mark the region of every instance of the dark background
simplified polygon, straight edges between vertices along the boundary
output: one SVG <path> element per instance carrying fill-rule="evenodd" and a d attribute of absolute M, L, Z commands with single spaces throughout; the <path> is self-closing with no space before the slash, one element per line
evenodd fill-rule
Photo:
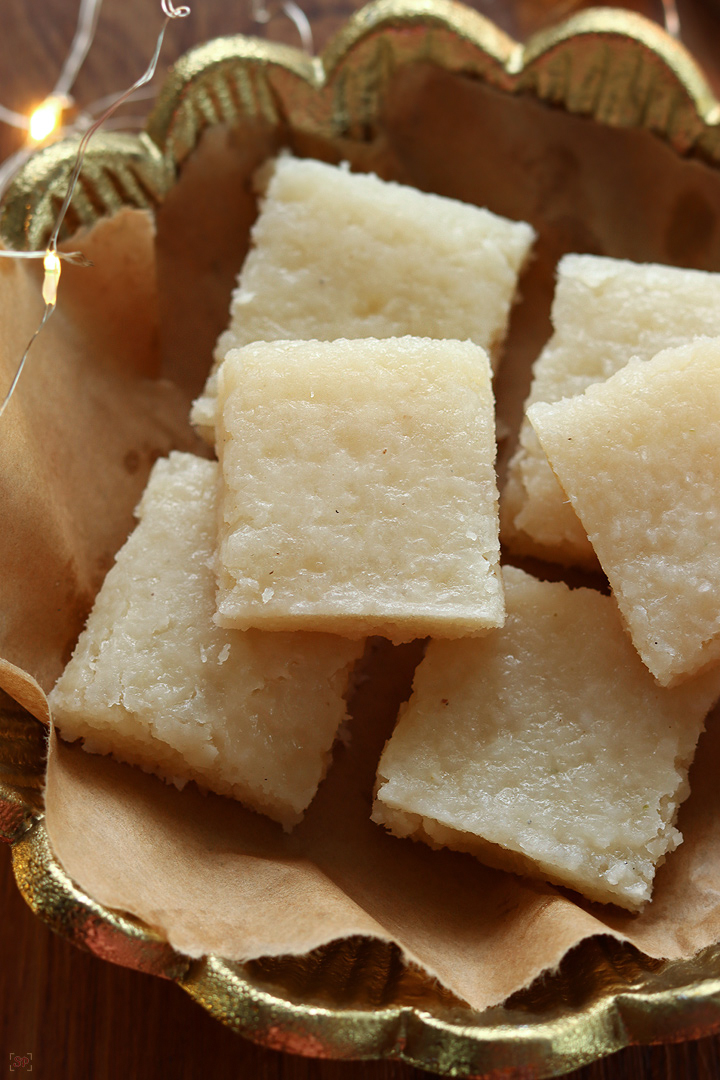
<path fill-rule="evenodd" d="M 58 938 L 32 915 L 15 888 L 8 849 L 0 849 L 0 1077 L 31 1075 L 41 1080 L 145 1080 L 157 1077 L 277 1080 L 408 1080 L 431 1075 L 393 1062 L 346 1063 L 311 1060 L 262 1049 L 234 1035 L 208 1016 L 174 984 L 103 962 Z M 52 89 L 72 38 L 79 5 L 73 0 L 0 0 L 0 104 L 27 114 Z M 159 0 L 105 0 L 94 46 L 73 88 L 80 107 L 129 86 L 147 66 L 162 20 Z M 573 1080 L 720 1080 L 720 1036 L 679 1045 L 633 1048 L 571 1074 Z M 297 44 L 295 27 L 279 14 L 264 28 L 252 23 L 249 0 L 190 0 L 192 16 L 170 24 L 159 68 L 159 78 L 173 60 L 191 46 L 213 36 L 244 32 Z M 684 42 L 696 55 L 720 95 L 720 0 L 678 0 Z M 519 39 L 587 5 L 580 0 L 476 0 L 474 6 Z M 360 4 L 352 0 L 300 0 L 313 26 L 318 49 Z M 22 134 L 0 123 L 0 161 L 23 144 Z M 625 6 L 658 20 L 663 16 L 661 0 L 630 0 Z M 12 1057 L 32 1054 L 32 1066 L 11 1073 Z M 131 109 L 133 117 L 147 110 L 143 101 Z M 270 11 L 276 11 L 275 0 L 267 0 Z"/>

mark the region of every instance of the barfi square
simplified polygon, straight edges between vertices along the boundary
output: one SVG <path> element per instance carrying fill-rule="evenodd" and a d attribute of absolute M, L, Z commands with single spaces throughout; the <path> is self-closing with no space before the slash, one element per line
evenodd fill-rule
<path fill-rule="evenodd" d="M 215 355 L 216 367 L 230 350 L 257 340 L 300 339 L 383 338 L 407 335 L 475 341 L 496 360 L 505 334 L 518 276 L 535 237 L 534 230 L 526 223 L 507 220 L 478 207 L 316 161 L 283 156 L 274 163 L 259 217 L 252 233 L 253 246 L 242 269 L 232 301 L 230 327 L 219 339 Z M 210 438 L 215 418 L 216 369 L 193 410 L 192 421 Z"/>
<path fill-rule="evenodd" d="M 710 673 L 670 690 L 658 686 L 633 649 L 612 599 L 589 589 L 570 590 L 565 584 L 538 581 L 517 568 L 504 567 L 508 619 L 504 627 L 480 640 L 432 641 L 416 673 L 412 697 L 402 710 L 379 764 L 373 818 L 396 835 L 473 853 L 487 864 L 574 888 L 590 899 L 638 910 L 649 898 L 656 867 L 683 839 L 674 824 L 678 806 L 689 792 L 687 773 L 705 716 L 720 691 L 720 672 Z"/>
<path fill-rule="evenodd" d="M 223 478 L 221 505 L 217 620 L 221 626 L 273 630 L 312 628 L 357 637 L 376 633 L 397 642 L 428 635 L 451 637 L 480 633 L 503 623 L 504 611 L 499 555 L 493 399 L 490 367 L 485 352 L 470 342 L 405 339 L 256 343 L 230 353 L 220 372 L 218 446 Z"/>
<path fill-rule="evenodd" d="M 720 338 L 706 339 L 675 349 L 665 350 L 649 362 L 633 362 L 604 383 L 592 386 L 581 396 L 550 405 L 538 403 L 527 414 L 554 471 L 584 527 L 608 579 L 636 647 L 648 668 L 664 686 L 720 660 Z"/>
<path fill-rule="evenodd" d="M 720 274 L 585 255 L 567 255 L 560 261 L 552 313 L 554 334 L 537 359 L 526 409 L 538 402 L 551 403 L 583 393 L 589 385 L 606 380 L 635 357 L 647 361 L 664 349 L 688 343 L 698 336 L 720 336 Z M 525 418 L 520 431 L 518 450 L 509 464 L 507 480 L 501 496 L 501 528 L 503 539 L 511 550 L 567 564 L 596 568 L 597 561 L 587 535 L 551 470 L 530 422 Z"/>
<path fill-rule="evenodd" d="M 49 697 L 54 722 L 67 740 L 83 738 L 86 751 L 111 754 L 179 785 L 194 779 L 200 786 L 232 797 L 290 827 L 300 820 L 325 772 L 338 726 L 346 716 L 345 695 L 351 666 L 362 650 L 362 643 L 322 634 L 269 634 L 223 630 L 214 624 L 218 464 L 178 452 L 156 463 L 138 510 L 140 520 L 107 576 L 71 660 Z"/>

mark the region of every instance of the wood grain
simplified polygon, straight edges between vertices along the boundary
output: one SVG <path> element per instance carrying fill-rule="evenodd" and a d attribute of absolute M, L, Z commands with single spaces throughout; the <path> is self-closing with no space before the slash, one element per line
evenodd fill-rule
<path fill-rule="evenodd" d="M 238 1037 L 209 1017 L 174 984 L 102 962 L 56 937 L 32 915 L 15 889 L 8 850 L 0 850 L 0 1076 L 25 1076 L 27 1068 L 10 1074 L 11 1056 L 32 1054 L 32 1075 L 39 1080 L 150 1080 L 158 1077 L 273 1080 L 411 1080 L 431 1074 L 392 1062 L 343 1063 L 301 1059 L 262 1049 Z M 66 0 L 2 0 L 0 42 L 0 103 L 26 113 L 50 90 L 72 37 L 77 5 Z M 159 0 L 105 0 L 93 49 L 74 89 L 81 105 L 127 87 L 146 67 L 161 21 Z M 717 1080 L 720 1076 L 720 1037 L 674 1046 L 633 1048 L 571 1074 L 572 1080 Z M 254 31 L 248 5 L 221 0 L 192 0 L 193 14 L 170 27 L 159 73 L 191 45 L 220 34 Z M 720 5 L 717 0 L 685 0 L 679 5 L 686 43 L 695 51 L 720 94 Z M 475 6 L 519 37 L 586 5 L 580 0 L 483 0 Z M 319 48 L 359 4 L 359 0 L 304 0 L 303 6 L 311 21 Z M 277 16 L 268 26 L 268 36 L 294 44 L 295 30 L 287 20 Z M 0 124 L 0 160 L 22 145 L 22 135 Z M 628 5 L 655 19 L 661 15 L 660 0 L 636 0 Z"/>

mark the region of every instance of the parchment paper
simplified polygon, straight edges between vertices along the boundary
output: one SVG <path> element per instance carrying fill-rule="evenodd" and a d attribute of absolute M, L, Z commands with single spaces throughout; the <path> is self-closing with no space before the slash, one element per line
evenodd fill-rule
<path fill-rule="evenodd" d="M 640 917 L 609 906 L 585 903 L 575 894 L 484 867 L 472 857 L 392 837 L 369 820 L 376 764 L 421 651 L 417 645 L 396 648 L 376 640 L 365 655 L 366 675 L 353 700 L 350 744 L 337 746 L 332 766 L 304 820 L 288 837 L 278 825 L 221 797 L 203 795 L 192 787 L 180 792 L 133 768 L 53 741 L 48 771 L 47 825 L 53 848 L 66 869 L 92 897 L 112 907 L 128 910 L 165 932 L 176 949 L 195 956 L 211 951 L 233 960 L 302 952 L 348 934 L 366 934 L 397 942 L 405 954 L 478 1009 L 498 1003 L 546 969 L 555 967 L 568 949 L 592 934 L 609 933 L 632 942 L 652 957 L 686 957 L 720 937 L 720 790 L 716 780 L 720 727 L 715 721 L 706 733 L 692 773 L 693 792 L 679 819 L 686 840 L 658 872 L 653 900 Z"/>
<path fill-rule="evenodd" d="M 0 686 L 42 719 L 48 709 L 38 688 L 49 691 L 67 661 L 102 580 L 133 525 L 133 511 L 154 460 L 176 446 L 194 449 L 198 444 L 187 425 L 184 399 L 171 383 L 156 378 L 159 371 L 158 314 L 153 225 L 148 214 L 126 210 L 84 236 L 77 236 L 69 247 L 83 251 L 95 264 L 89 269 L 63 263 L 57 310 L 34 344 L 18 387 L 0 422 L 0 583 Z M 40 294 L 41 264 L 4 259 L 0 260 L 0 392 L 4 398 L 19 361 L 44 309 Z"/>
<path fill-rule="evenodd" d="M 335 761 L 304 821 L 291 835 L 227 799 L 202 795 L 191 785 L 181 793 L 142 772 L 52 740 L 47 779 L 47 827 L 56 855 L 81 888 L 105 905 L 129 911 L 165 933 L 175 947 L 193 956 L 211 951 L 235 960 L 302 952 L 344 935 L 362 933 L 397 942 L 405 954 L 478 1009 L 497 1003 L 558 962 L 569 949 L 588 935 L 611 932 L 655 957 L 680 958 L 720 939 L 720 787 L 716 782 L 720 724 L 711 723 L 691 775 L 693 791 L 679 818 L 686 841 L 658 872 L 653 902 L 640 917 L 581 901 L 575 894 L 485 868 L 471 857 L 393 838 L 369 821 L 375 767 L 401 701 L 407 694 L 422 647 L 373 642 L 351 708 L 350 743 L 336 746 Z M 82 244 L 98 264 L 95 271 L 64 269 L 63 305 L 31 359 L 27 376 L 2 427 L 0 570 L 3 594 L 0 636 L 0 684 L 42 717 L 44 694 L 62 667 L 109 562 L 131 528 L 131 514 L 155 455 L 192 442 L 179 398 L 168 385 L 151 379 L 158 369 L 152 228 L 140 214 L 126 214 L 97 228 Z M 553 265 L 563 250 L 597 250 L 610 254 L 684 261 L 663 247 L 655 218 L 629 234 L 625 206 L 644 205 L 642 191 L 630 190 L 628 149 L 648 168 L 670 211 L 689 184 L 719 203 L 717 180 L 678 160 L 643 133 L 634 146 L 625 131 L 593 136 L 587 122 L 432 73 L 419 73 L 391 101 L 380 145 L 365 150 L 365 163 L 388 175 L 509 212 L 502 201 L 516 193 L 515 215 L 530 219 L 542 233 L 539 255 L 524 283 L 529 298 L 513 319 L 518 328 L 500 384 L 525 364 L 506 396 L 518 403 L 529 359 L 546 334 Z M 172 373 L 188 397 L 201 383 L 216 334 L 222 328 L 234 274 L 242 259 L 254 210 L 248 168 L 276 143 L 272 132 L 230 134 L 216 129 L 189 163 L 158 221 L 164 373 Z M 0 265 L 0 375 L 6 380 L 40 314 L 36 274 L 26 265 Z M 462 141 L 469 124 L 494 136 L 494 166 L 488 168 L 481 138 Z M 686 257 L 697 265 L 715 265 L 715 251 L 700 246 Z M 335 160 L 353 149 L 314 146 L 312 151 Z M 206 177 L 212 175 L 221 202 L 207 198 Z M 600 192 L 594 210 L 581 193 Z M 182 240 L 182 221 L 193 221 Z"/>

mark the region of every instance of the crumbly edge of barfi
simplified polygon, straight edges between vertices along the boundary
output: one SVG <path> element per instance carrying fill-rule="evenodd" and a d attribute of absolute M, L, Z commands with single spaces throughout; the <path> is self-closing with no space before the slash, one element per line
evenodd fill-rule
<path fill-rule="evenodd" d="M 373 805 L 372 820 L 388 829 L 395 836 L 425 843 L 435 851 L 444 847 L 474 856 L 484 865 L 525 878 L 575 890 L 588 900 L 605 904 L 611 903 L 637 914 L 650 899 L 652 883 L 639 884 L 635 895 L 606 888 L 592 886 L 587 879 L 559 872 L 555 868 L 479 836 L 445 825 L 436 819 L 391 807 L 382 800 L 383 777 L 378 776 L 377 792 Z M 672 851 L 682 840 L 682 835 L 669 823 L 668 835 L 671 842 L 668 851 Z M 655 864 L 656 868 L 664 862 L 664 855 Z"/>
<path fill-rule="evenodd" d="M 120 742 L 115 729 L 101 730 L 77 713 L 69 724 L 63 721 L 62 709 L 55 709 L 59 715 L 53 717 L 55 726 L 65 741 L 83 740 L 83 750 L 88 753 L 111 757 L 119 763 L 135 766 L 180 790 L 189 782 L 194 782 L 201 791 L 233 798 L 247 809 L 263 814 L 282 825 L 284 831 L 289 831 L 303 819 L 304 811 L 297 811 L 291 806 L 278 800 L 263 800 L 257 790 L 231 783 L 219 776 L 215 776 L 189 766 L 178 750 L 150 735 L 160 751 L 156 756 L 144 740 L 137 740 L 124 733 Z M 332 756 L 332 749 L 324 753 L 321 781 L 326 775 Z"/>
<path fill-rule="evenodd" d="M 215 623 L 223 628 L 245 630 L 255 628 L 265 632 L 313 631 L 333 634 L 354 640 L 377 636 L 385 638 L 395 645 L 403 644 L 429 636 L 441 639 L 473 638 L 482 637 L 492 630 L 503 627 L 505 615 L 504 605 L 500 604 L 499 614 L 484 614 L 472 620 L 464 611 L 464 622 L 456 616 L 448 616 L 446 612 L 428 614 L 424 611 L 407 618 L 389 620 L 385 615 L 366 613 L 351 617 L 318 613 L 279 615 L 264 615 L 254 611 L 244 617 L 228 615 L 219 610 L 215 617 Z"/>

